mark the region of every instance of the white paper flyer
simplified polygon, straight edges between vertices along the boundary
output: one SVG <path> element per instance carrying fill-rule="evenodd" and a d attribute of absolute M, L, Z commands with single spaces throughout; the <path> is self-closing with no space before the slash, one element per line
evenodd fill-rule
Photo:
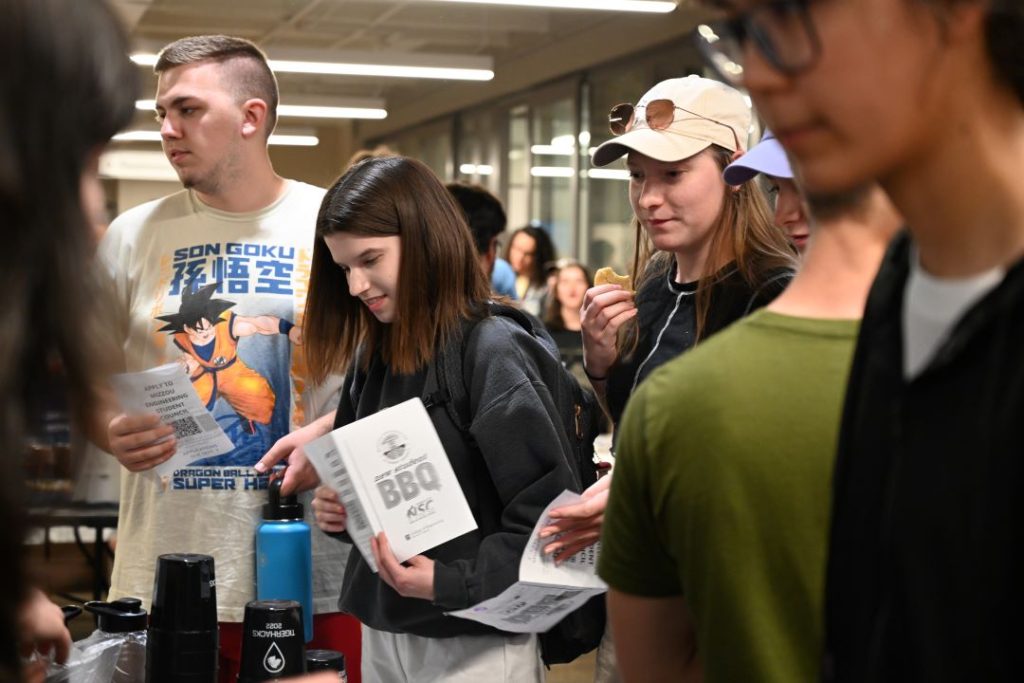
<path fill-rule="evenodd" d="M 348 514 L 347 531 L 374 572 L 376 567 L 370 548 L 370 537 L 384 531 L 396 557 L 401 562 L 475 529 L 477 525 L 432 422 L 421 400 L 417 397 L 340 428 L 305 446 L 304 451 L 324 483 L 337 491 Z"/>
<path fill-rule="evenodd" d="M 156 413 L 164 423 L 173 427 L 177 441 L 176 455 L 153 469 L 161 477 L 170 476 L 175 470 L 196 460 L 221 454 L 233 449 L 234 445 L 207 409 L 203 406 L 182 365 L 175 362 L 144 371 L 114 375 L 111 379 L 114 390 L 123 410 L 128 414 Z"/>
<path fill-rule="evenodd" d="M 519 581 L 495 597 L 463 610 L 448 612 L 449 615 L 477 621 L 506 632 L 525 633 L 542 633 L 548 631 L 566 616 L 595 596 L 607 591 L 607 586 L 596 574 L 597 561 L 600 551 L 600 542 L 575 554 L 557 566 L 552 555 L 543 555 L 542 548 L 558 537 L 539 539 L 540 530 L 551 522 L 549 513 L 552 509 L 575 503 L 581 499 L 580 495 L 567 490 L 560 494 L 545 508 L 533 530 L 520 562 Z"/>

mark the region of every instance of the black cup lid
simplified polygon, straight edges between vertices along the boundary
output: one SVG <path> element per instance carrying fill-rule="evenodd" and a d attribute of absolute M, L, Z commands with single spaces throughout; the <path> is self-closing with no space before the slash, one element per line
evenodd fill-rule
<path fill-rule="evenodd" d="M 91 601 L 84 604 L 84 608 L 97 616 L 97 625 L 99 630 L 110 633 L 120 633 L 146 630 L 148 622 L 148 614 L 141 606 L 141 600 L 137 598 L 123 598 L 112 602 Z"/>
<path fill-rule="evenodd" d="M 298 497 L 294 494 L 286 496 L 281 496 L 281 487 L 284 479 L 280 478 L 270 482 L 268 488 L 269 502 L 263 506 L 263 519 L 268 521 L 299 520 L 304 519 L 304 506 L 298 502 Z"/>
<path fill-rule="evenodd" d="M 217 620 L 214 560 L 211 556 L 196 554 L 167 554 L 158 556 L 151 607 L 150 629 L 184 631 L 196 631 L 217 630 Z"/>
<path fill-rule="evenodd" d="M 327 670 L 340 672 L 345 671 L 345 658 L 343 653 L 332 650 L 320 649 L 306 651 L 306 663 L 308 672 Z"/>

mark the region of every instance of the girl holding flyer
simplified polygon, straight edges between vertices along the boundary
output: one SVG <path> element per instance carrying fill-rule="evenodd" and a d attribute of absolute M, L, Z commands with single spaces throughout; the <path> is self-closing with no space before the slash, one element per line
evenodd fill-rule
<path fill-rule="evenodd" d="M 520 556 L 544 507 L 566 488 L 576 488 L 568 460 L 568 443 L 549 387 L 553 356 L 540 340 L 510 318 L 488 314 L 489 286 L 462 215 L 443 185 L 424 164 L 404 157 L 369 159 L 351 168 L 328 190 L 319 214 L 304 327 L 304 350 L 313 379 L 344 370 L 346 378 L 333 429 L 425 394 L 432 363 L 448 342 L 462 345 L 462 372 L 471 418 L 468 439 L 448 416 L 444 404 L 427 407 L 478 528 L 399 564 L 383 533 L 371 542 L 379 574 L 357 553 L 351 554 L 339 606 L 363 622 L 363 671 L 366 680 L 543 681 L 543 668 L 536 634 L 510 635 L 475 622 L 444 615 L 495 596 L 517 581 Z M 276 446 L 261 465 L 269 465 L 290 451 L 289 482 L 309 482 L 310 469 L 300 447 L 333 427 L 321 420 Z M 314 503 L 323 530 L 343 533 L 346 515 L 335 494 L 321 488 Z"/>

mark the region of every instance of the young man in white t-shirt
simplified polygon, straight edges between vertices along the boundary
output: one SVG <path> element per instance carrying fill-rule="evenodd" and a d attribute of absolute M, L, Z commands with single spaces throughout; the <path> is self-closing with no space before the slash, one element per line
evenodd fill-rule
<path fill-rule="evenodd" d="M 237 670 L 244 604 L 254 598 L 254 536 L 267 495 L 267 477 L 251 468 L 276 441 L 323 411 L 304 382 L 301 327 L 316 217 L 324 190 L 276 175 L 266 145 L 276 122 L 277 84 L 262 52 L 251 41 L 225 36 L 197 36 L 170 43 L 158 56 L 156 109 L 166 154 L 186 189 L 128 211 L 113 222 L 100 247 L 100 256 L 111 275 L 114 302 L 107 324 L 121 336 L 125 369 L 137 372 L 175 361 L 182 364 L 201 400 L 235 445 L 231 451 L 177 468 L 166 482 L 159 482 L 150 470 L 175 452 L 174 429 L 153 415 L 124 414 L 119 407 L 108 407 L 108 448 L 123 466 L 117 552 L 112 578 L 111 597 L 138 596 L 148 605 L 157 555 L 174 552 L 199 552 L 215 557 L 221 641 L 220 681 L 234 680 Z M 353 671 L 358 673 L 358 624 L 335 611 L 346 558 L 344 547 L 314 530 L 314 573 L 315 645 L 344 651 Z"/>

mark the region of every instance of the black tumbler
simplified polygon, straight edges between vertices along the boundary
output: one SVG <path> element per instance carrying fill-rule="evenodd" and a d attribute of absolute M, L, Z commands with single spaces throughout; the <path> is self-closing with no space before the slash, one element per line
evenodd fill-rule
<path fill-rule="evenodd" d="M 246 605 L 244 618 L 239 683 L 252 683 L 274 680 L 306 672 L 305 655 L 305 645 L 301 604 L 291 600 L 254 600 Z"/>
<path fill-rule="evenodd" d="M 326 671 L 332 671 L 336 673 L 339 681 L 346 682 L 347 678 L 345 667 L 345 658 L 343 653 L 332 650 L 320 649 L 315 649 L 306 651 L 306 662 L 307 672 Z"/>
<path fill-rule="evenodd" d="M 146 683 L 217 683 L 218 633 L 214 565 L 213 557 L 197 554 L 169 554 L 158 557 L 147 638 Z"/>

